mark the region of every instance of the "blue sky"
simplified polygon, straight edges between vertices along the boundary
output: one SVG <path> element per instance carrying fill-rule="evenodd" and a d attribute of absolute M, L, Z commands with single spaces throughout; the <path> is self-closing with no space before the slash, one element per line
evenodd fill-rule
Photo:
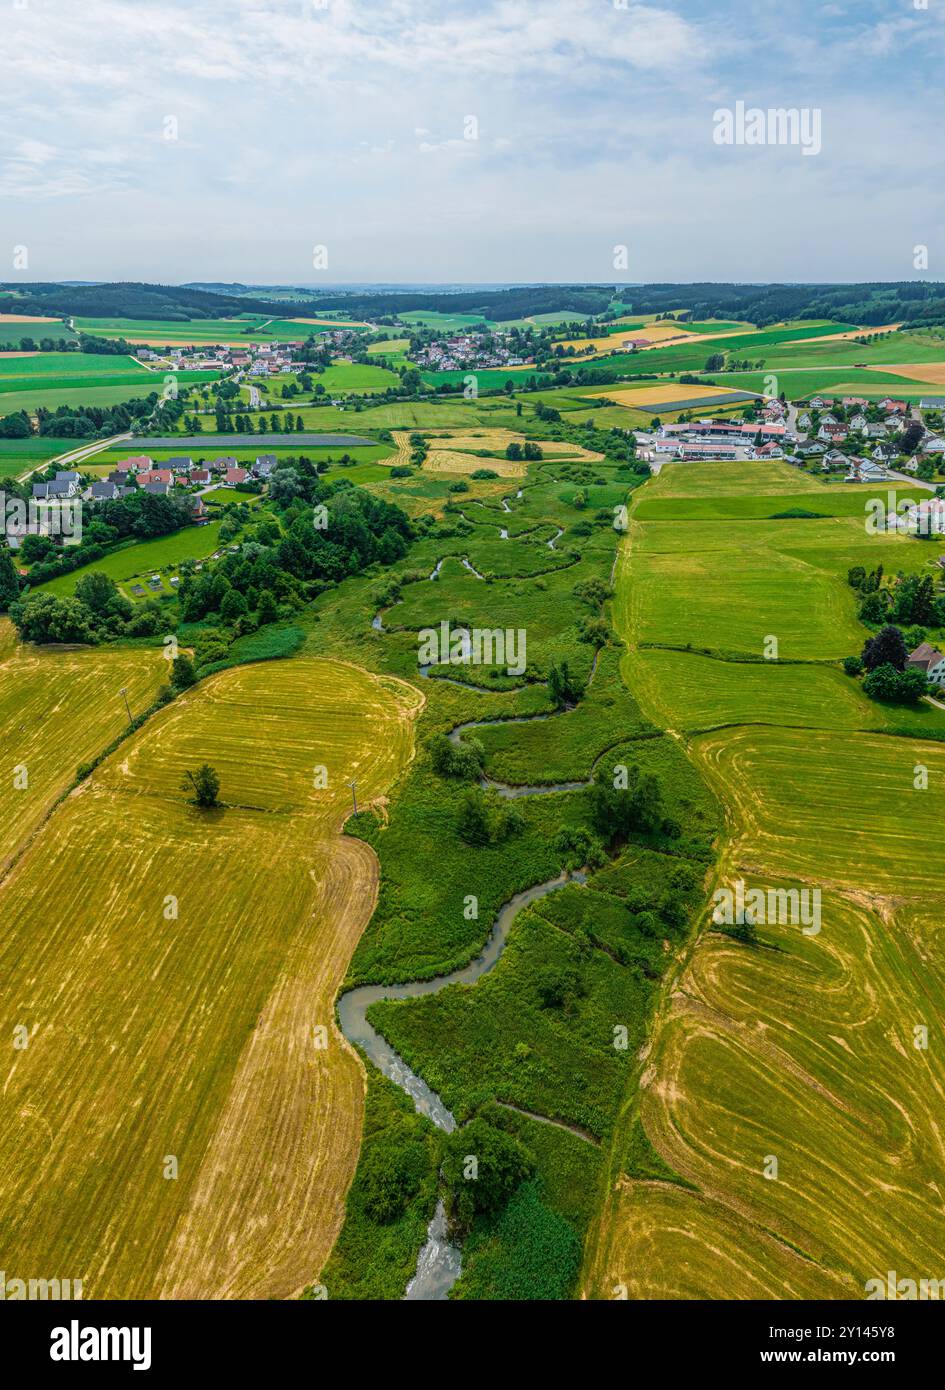
<path fill-rule="evenodd" d="M 929 246 L 928 277 L 945 279 L 941 56 L 945 47 L 945 0 L 832 0 L 653 0 L 154 0 L 4 0 L 0 173 L 0 279 L 113 278 L 171 281 L 202 279 L 302 283 L 407 281 L 896 279 L 914 276 L 913 247 Z M 791 146 L 717 146 L 712 114 L 739 101 L 758 107 L 816 107 L 821 113 L 823 150 L 814 158 Z M 28 247 L 28 268 L 13 271 L 14 246 Z M 614 270 L 614 246 L 627 246 L 627 270 Z"/>

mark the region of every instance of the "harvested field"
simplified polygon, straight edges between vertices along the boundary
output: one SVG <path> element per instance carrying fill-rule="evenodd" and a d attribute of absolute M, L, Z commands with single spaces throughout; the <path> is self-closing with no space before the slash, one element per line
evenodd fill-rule
<path fill-rule="evenodd" d="M 503 458 L 478 458 L 475 454 L 462 453 L 449 449 L 432 449 L 423 464 L 424 472 L 440 473 L 469 474 L 480 469 L 487 468 L 503 477 L 522 478 L 526 475 L 527 465 L 522 461 L 510 460 Z"/>
<path fill-rule="evenodd" d="M 586 393 L 590 397 L 603 395 L 619 404 L 645 410 L 655 407 L 666 409 L 683 409 L 690 405 L 735 403 L 752 398 L 750 394 L 730 388 L 706 386 L 686 386 L 676 382 L 642 387 L 596 388 Z"/>
<path fill-rule="evenodd" d="M 0 739 L 6 752 L 8 766 L 0 783 L 0 870 L 4 870 L 32 832 L 38 828 L 58 798 L 73 782 L 78 768 L 118 736 L 128 723 L 121 689 L 125 687 L 133 714 L 139 714 L 150 705 L 167 674 L 167 664 L 157 650 L 118 651 L 63 647 L 36 647 L 18 644 L 11 623 L 0 619 Z M 22 777 L 15 776 L 15 767 L 23 768 Z"/>
<path fill-rule="evenodd" d="M 360 805 L 380 798 L 412 755 L 413 717 L 423 699 L 412 687 L 333 660 L 297 659 L 226 670 L 173 703 L 106 762 L 50 819 L 2 886 L 0 910 L 7 925 L 0 956 L 9 1019 L 29 1029 L 29 1047 L 11 1054 L 0 1104 L 0 1238 L 7 1270 L 83 1278 L 85 1297 L 288 1297 L 319 1271 L 335 1239 L 358 1150 L 362 1107 L 361 1065 L 333 1028 L 333 998 L 373 904 L 376 865 L 365 846 L 336 838 L 357 778 Z M 182 772 L 205 761 L 220 774 L 222 808 L 199 812 L 178 788 Z M 327 768 L 327 787 L 319 786 L 317 767 Z"/>
<path fill-rule="evenodd" d="M 884 364 L 880 367 L 868 369 L 886 372 L 890 374 L 937 385 L 945 385 L 945 361 L 941 362 L 927 362 L 907 364 Z"/>

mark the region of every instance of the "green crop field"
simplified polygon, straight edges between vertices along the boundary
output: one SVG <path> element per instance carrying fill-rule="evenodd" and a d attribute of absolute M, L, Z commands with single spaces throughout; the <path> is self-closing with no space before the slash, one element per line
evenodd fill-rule
<path fill-rule="evenodd" d="M 69 452 L 82 444 L 74 439 L 58 439 L 51 436 L 33 436 L 25 439 L 0 439 L 0 478 L 14 477 L 29 469 L 39 466 L 63 453 Z"/>
<path fill-rule="evenodd" d="M 399 381 L 397 374 L 379 366 L 352 364 L 337 364 L 327 368 L 318 378 L 328 392 L 342 394 L 353 392 L 371 392 L 382 391 L 390 386 L 397 385 Z"/>
<path fill-rule="evenodd" d="M 105 385 L 112 379 L 120 380 L 145 378 L 151 375 L 148 370 L 127 356 L 72 352 L 52 352 L 0 359 L 0 391 L 19 389 L 14 383 L 38 384 L 38 379 L 48 380 L 52 384 L 70 384 L 74 381 L 88 381 L 90 385 L 99 384 L 96 378 L 106 378 Z"/>
<path fill-rule="evenodd" d="M 821 894 L 816 931 L 762 917 L 759 947 L 742 946 L 706 923 L 657 1018 L 638 1110 L 628 1111 L 628 1128 L 641 1125 L 663 1166 L 691 1186 L 664 1191 L 619 1173 L 588 1240 L 582 1288 L 592 1298 L 625 1283 L 631 1298 L 862 1298 L 865 1281 L 891 1268 L 923 1268 L 941 1246 L 945 1222 L 927 1184 L 943 1180 L 935 1114 L 944 1077 L 941 1060 L 912 1051 L 914 1025 L 938 1014 L 945 996 L 945 976 L 937 950 L 945 881 L 932 847 L 945 796 L 945 714 L 927 704 L 912 709 L 875 703 L 838 666 L 808 663 L 858 650 L 868 633 L 856 617 L 845 575 L 849 562 L 882 563 L 891 571 L 925 572 L 942 547 L 866 535 L 851 503 L 818 485 L 799 493 L 797 476 L 782 466 L 670 466 L 638 494 L 617 577 L 616 625 L 628 643 L 622 670 L 646 717 L 673 731 L 727 814 L 715 882 Z M 749 638 L 760 629 L 782 636 L 782 656 L 807 658 L 795 664 L 721 659 L 702 648 L 757 653 Z M 639 645 L 653 633 L 686 634 L 694 649 L 668 650 Z M 825 520 L 774 520 L 777 511 L 800 505 L 828 514 Z M 719 622 L 717 581 L 724 572 L 729 618 Z M 763 1166 L 773 1155 L 780 1180 L 764 1182 Z M 916 790 L 918 766 L 928 770 L 928 790 Z"/>
<path fill-rule="evenodd" d="M 78 336 L 62 321 L 42 322 L 15 322 L 0 316 L 0 352 L 19 351 L 22 339 L 32 339 L 38 348 L 42 339 L 48 338 L 56 342 L 60 339 L 75 340 Z"/>

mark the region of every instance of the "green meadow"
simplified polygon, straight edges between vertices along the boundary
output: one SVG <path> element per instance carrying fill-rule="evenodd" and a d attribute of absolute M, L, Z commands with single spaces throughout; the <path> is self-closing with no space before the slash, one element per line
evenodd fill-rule
<path fill-rule="evenodd" d="M 613 1181 L 586 1245 L 581 1289 L 594 1299 L 624 1281 L 635 1298 L 861 1298 L 865 1278 L 930 1254 L 945 1236 L 945 1222 L 928 1186 L 945 1178 L 936 1120 L 945 1070 L 940 1059 L 912 1060 L 913 1021 L 939 1015 L 945 996 L 940 944 L 945 882 L 933 845 L 945 804 L 945 713 L 929 705 L 891 706 L 869 700 L 835 659 L 859 650 L 869 632 L 858 620 L 845 572 L 852 561 L 907 572 L 929 570 L 942 545 L 867 534 L 846 496 L 777 464 L 668 465 L 636 495 L 617 575 L 615 625 L 626 643 L 621 672 L 647 718 L 670 731 L 726 812 L 715 882 L 823 895 L 816 929 L 805 935 L 799 922 L 762 918 L 756 946 L 737 942 L 704 919 L 648 1043 L 645 1080 L 611 1151 L 611 1178 L 620 1173 L 617 1151 L 642 1129 L 663 1171 L 684 1181 L 685 1189 Z M 758 633 L 775 634 L 786 662 L 759 660 Z M 797 505 L 829 513 L 821 520 L 774 518 Z M 763 1155 L 778 1155 L 779 1182 L 760 1182 Z M 648 641 L 680 644 L 678 651 L 648 645 Z"/>
<path fill-rule="evenodd" d="M 61 597 L 73 594 L 80 578 L 86 573 L 99 572 L 106 574 L 127 593 L 128 582 L 138 577 L 149 578 L 154 573 L 177 567 L 186 559 L 204 560 L 220 547 L 219 534 L 221 522 L 212 521 L 202 526 L 192 526 L 155 540 L 135 543 L 111 552 L 95 563 L 49 581 L 37 587 L 37 592 L 47 592 Z"/>

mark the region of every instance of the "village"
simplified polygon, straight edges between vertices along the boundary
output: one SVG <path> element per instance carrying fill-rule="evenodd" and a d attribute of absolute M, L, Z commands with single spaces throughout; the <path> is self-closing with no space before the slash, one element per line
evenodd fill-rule
<path fill-rule="evenodd" d="M 727 460 L 783 460 L 789 464 L 827 474 L 837 474 L 850 483 L 880 482 L 902 475 L 931 482 L 945 452 L 945 435 L 941 432 L 943 398 L 925 399 L 917 406 L 889 397 L 873 403 L 862 397 L 831 398 L 816 396 L 796 405 L 776 398 L 767 398 L 756 420 L 705 418 L 658 425 L 652 441 L 640 454 L 649 461 L 714 459 Z"/>
<path fill-rule="evenodd" d="M 171 457 L 156 468 L 148 455 L 131 456 L 117 462 L 112 472 L 105 479 L 88 482 L 77 470 L 57 470 L 55 479 L 32 484 L 32 498 L 35 503 L 57 503 L 78 499 L 88 503 L 113 502 L 137 489 L 156 496 L 168 496 L 173 488 L 192 489 L 197 496 L 221 487 L 239 488 L 243 485 L 266 482 L 278 462 L 275 454 L 258 455 L 250 467 L 241 467 L 233 456 L 223 456 L 198 464 L 189 456 Z"/>

